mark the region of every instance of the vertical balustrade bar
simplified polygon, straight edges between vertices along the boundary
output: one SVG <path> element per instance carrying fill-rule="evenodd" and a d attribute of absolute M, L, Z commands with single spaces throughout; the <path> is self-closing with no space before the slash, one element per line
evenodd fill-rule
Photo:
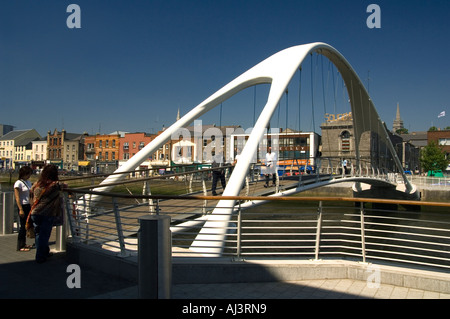
<path fill-rule="evenodd" d="M 74 199 L 78 197 L 77 196 L 76 193 L 69 194 L 63 191 L 63 195 L 65 199 L 64 203 L 66 204 L 66 214 L 65 218 L 67 218 L 67 222 L 66 222 L 70 231 L 69 230 L 68 236 L 72 235 L 72 239 L 77 242 L 81 241 L 80 240 L 80 223 L 79 221 L 80 217 L 78 214 L 78 209 L 75 204 Z"/>
<path fill-rule="evenodd" d="M 0 235 L 12 234 L 14 226 L 14 192 L 0 192 L 0 199 L 2 202 L 0 214 Z"/>
<path fill-rule="evenodd" d="M 239 202 L 238 216 L 237 233 L 237 258 L 240 258 L 241 252 L 241 247 L 242 229 L 242 215 L 241 217 L 242 212 L 241 207 L 241 203 Z"/>
<path fill-rule="evenodd" d="M 203 195 L 206 196 L 207 196 L 206 179 L 206 178 L 203 172 L 202 175 L 202 179 Z M 202 212 L 205 216 L 206 214 L 207 200 L 205 199 L 203 202 Z"/>
<path fill-rule="evenodd" d="M 363 262 L 366 262 L 365 241 L 365 233 L 364 216 L 365 212 L 364 207 L 364 203 L 361 202 L 360 209 L 361 228 L 361 246 L 362 252 Z"/>
<path fill-rule="evenodd" d="M 160 211 L 159 201 L 161 200 L 157 199 L 156 200 L 156 215 L 159 215 Z"/>
<path fill-rule="evenodd" d="M 115 218 L 116 226 L 121 253 L 121 257 L 126 255 L 125 243 L 124 239 L 122 226 L 121 222 L 120 213 L 116 198 L 114 197 L 112 198 L 113 204 L 113 210 Z"/>
<path fill-rule="evenodd" d="M 322 216 L 323 211 L 322 206 L 322 201 L 319 202 L 318 212 L 317 225 L 316 234 L 315 253 L 315 260 L 319 260 L 320 239 L 321 232 Z"/>
<path fill-rule="evenodd" d="M 86 243 L 88 243 L 90 238 L 88 237 L 90 236 L 89 231 L 89 212 L 91 211 L 91 207 L 88 207 L 86 198 L 86 194 L 84 194 L 82 198 L 84 215 L 85 229 L 85 237 Z M 89 194 L 89 203 L 91 203 L 90 198 L 91 200 L 92 195 L 93 194 Z M 81 215 L 79 218 L 81 219 Z"/>

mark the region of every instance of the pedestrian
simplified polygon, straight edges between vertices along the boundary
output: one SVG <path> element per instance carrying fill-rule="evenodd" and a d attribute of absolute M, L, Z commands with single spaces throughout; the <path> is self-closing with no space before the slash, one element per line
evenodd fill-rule
<path fill-rule="evenodd" d="M 30 191 L 32 184 L 29 180 L 32 174 L 32 169 L 28 166 L 22 166 L 19 171 L 19 176 L 18 180 L 14 183 L 14 190 L 15 200 L 18 207 L 19 213 L 19 223 L 20 221 L 18 236 L 17 246 L 17 250 L 24 252 L 28 251 L 33 247 L 30 245 L 26 245 L 26 229 L 25 227 L 27 219 L 31 209 L 30 198 Z"/>
<path fill-rule="evenodd" d="M 225 176 L 225 173 L 223 168 L 219 168 L 224 165 L 224 157 L 222 152 L 220 152 L 214 156 L 212 165 L 213 171 L 212 192 L 212 196 L 217 196 L 216 189 L 218 181 L 219 179 L 221 182 L 222 186 L 224 190 L 226 186 Z"/>
<path fill-rule="evenodd" d="M 346 159 L 344 159 L 342 163 L 343 169 L 343 173 L 346 174 L 347 174 L 347 164 L 348 164 Z"/>
<path fill-rule="evenodd" d="M 271 147 L 269 147 L 267 152 L 266 155 L 266 160 L 265 164 L 266 166 L 265 179 L 265 183 L 264 187 L 269 187 L 269 179 L 270 181 L 269 175 L 272 175 L 272 186 L 276 186 L 276 176 L 277 172 L 276 167 L 277 157 L 276 153 L 273 153 Z"/>
<path fill-rule="evenodd" d="M 36 251 L 36 262 L 40 263 L 45 262 L 48 257 L 52 255 L 49 248 L 49 240 L 53 226 L 53 222 L 55 217 L 62 213 L 61 205 L 60 190 L 67 186 L 59 182 L 58 171 L 57 167 L 54 165 L 46 165 L 43 170 L 38 181 L 32 186 L 30 195 L 32 204 L 31 212 L 30 213 L 35 231 Z"/>

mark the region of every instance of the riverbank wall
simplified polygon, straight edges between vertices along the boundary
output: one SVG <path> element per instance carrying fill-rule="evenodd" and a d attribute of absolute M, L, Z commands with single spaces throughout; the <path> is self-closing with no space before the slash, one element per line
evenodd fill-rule
<path fill-rule="evenodd" d="M 296 196 L 313 196 L 336 197 L 353 197 L 352 182 L 343 183 L 334 185 L 331 185 L 303 192 Z M 416 185 L 417 188 L 421 195 L 421 200 L 429 202 L 449 202 L 450 198 L 450 187 L 446 187 L 424 186 Z"/>

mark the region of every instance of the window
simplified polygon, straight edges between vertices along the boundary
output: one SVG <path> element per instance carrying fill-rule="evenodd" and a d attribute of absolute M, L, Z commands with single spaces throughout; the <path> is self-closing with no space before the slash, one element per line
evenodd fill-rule
<path fill-rule="evenodd" d="M 344 151 L 350 151 L 350 133 L 347 131 L 343 131 L 340 136 L 341 140 L 341 150 Z"/>
<path fill-rule="evenodd" d="M 128 150 L 129 148 L 129 142 L 125 142 L 123 146 L 124 151 L 125 150 Z"/>

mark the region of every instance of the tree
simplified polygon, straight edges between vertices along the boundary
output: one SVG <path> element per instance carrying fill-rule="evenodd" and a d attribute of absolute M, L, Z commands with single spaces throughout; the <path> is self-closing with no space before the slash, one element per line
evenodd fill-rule
<path fill-rule="evenodd" d="M 433 126 L 429 128 L 428 131 L 437 131 L 438 130 L 436 126 Z"/>
<path fill-rule="evenodd" d="M 442 149 L 435 141 L 431 141 L 428 145 L 421 150 L 421 155 L 420 159 L 421 165 L 424 171 L 432 170 L 433 171 L 440 170 L 444 171 L 447 167 L 449 162 L 445 157 L 445 153 Z"/>
<path fill-rule="evenodd" d="M 403 134 L 409 134 L 409 133 L 408 129 L 404 128 L 399 128 L 401 129 L 398 129 L 397 128 L 396 133 L 400 135 Z"/>

